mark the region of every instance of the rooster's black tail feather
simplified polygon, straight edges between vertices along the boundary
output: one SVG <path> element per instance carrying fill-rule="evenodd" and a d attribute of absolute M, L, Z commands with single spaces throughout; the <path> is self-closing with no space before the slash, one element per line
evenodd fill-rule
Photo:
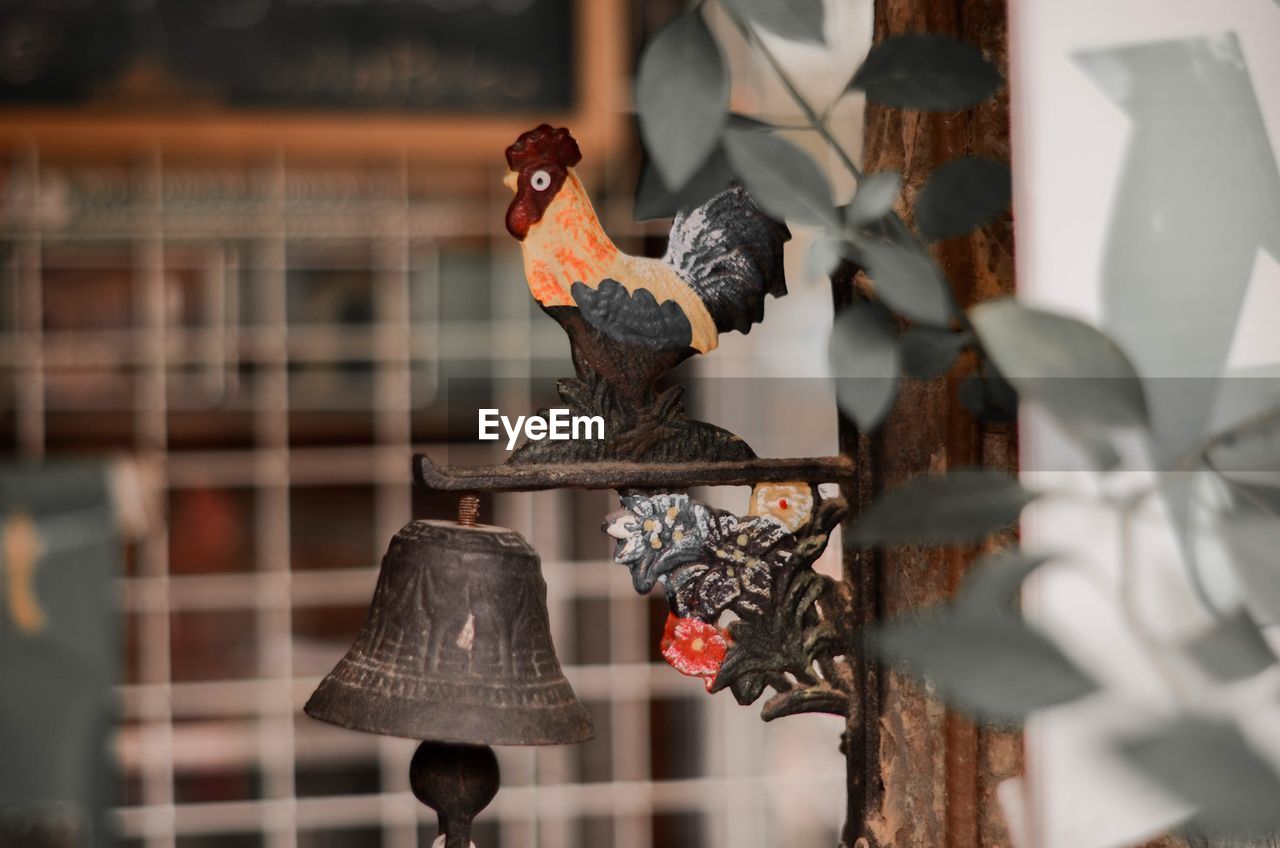
<path fill-rule="evenodd" d="M 699 295 L 721 332 L 732 330 L 748 333 L 752 324 L 763 321 L 765 294 L 780 297 L 787 293 L 783 265 L 783 244 L 791 237 L 787 227 L 763 213 L 742 186 L 734 184 L 690 212 L 677 215 L 672 226 L 669 244 L 664 258 Z"/>

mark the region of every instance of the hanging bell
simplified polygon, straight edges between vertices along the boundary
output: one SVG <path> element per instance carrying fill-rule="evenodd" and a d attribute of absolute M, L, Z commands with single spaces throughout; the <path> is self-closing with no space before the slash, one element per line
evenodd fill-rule
<path fill-rule="evenodd" d="M 503 527 L 417 519 L 400 530 L 389 545 L 366 621 L 352 648 L 322 682 L 303 709 L 313 718 L 356 730 L 385 735 L 477 745 L 544 745 L 583 742 L 593 737 L 592 723 L 562 672 L 552 641 L 539 556 L 521 535 Z"/>
<path fill-rule="evenodd" d="M 410 767 L 410 785 L 417 798 L 437 811 L 444 848 L 469 848 L 471 821 L 496 794 L 499 783 L 498 763 L 489 745 L 543 745 L 582 742 L 594 736 L 591 721 L 563 674 L 552 642 L 539 557 L 522 535 L 505 528 L 475 524 L 478 500 L 469 496 L 460 503 L 459 522 L 420 520 L 409 523 L 395 535 L 385 555 L 367 619 L 353 646 L 312 695 L 303 710 L 313 718 L 355 730 L 422 740 Z"/>

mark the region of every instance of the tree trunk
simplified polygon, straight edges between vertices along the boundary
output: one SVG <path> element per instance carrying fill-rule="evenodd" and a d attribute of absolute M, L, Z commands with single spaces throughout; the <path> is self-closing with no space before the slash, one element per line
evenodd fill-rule
<path fill-rule="evenodd" d="M 861 662 L 862 714 L 851 719 L 843 741 L 848 761 L 849 805 L 844 844 L 880 848 L 989 848 L 1011 844 L 994 796 L 997 783 L 1022 771 L 1021 735 L 976 725 L 948 709 L 913 680 L 892 669 Z M 841 448 L 858 461 L 862 474 L 845 492 L 856 512 L 877 495 L 923 474 L 976 465 L 1012 471 L 1016 469 L 1016 430 L 1010 425 L 982 424 L 959 404 L 955 390 L 957 379 L 973 369 L 973 360 L 962 358 L 948 380 L 904 382 L 893 412 L 874 434 L 859 434 L 851 421 L 841 421 Z M 933 114 L 867 105 L 864 151 L 865 171 L 900 170 L 904 187 L 899 213 L 909 225 L 914 200 L 924 182 L 944 161 L 967 155 L 1010 161 L 1007 89 L 992 100 L 963 113 Z M 979 549 L 902 546 L 874 553 L 850 546 L 845 533 L 845 571 L 858 596 L 859 614 L 868 623 L 910 616 L 947 600 Z M 933 32 L 957 37 L 977 47 L 1002 70 L 1007 68 L 1006 10 L 1004 0 L 876 0 L 874 40 L 905 32 Z M 1014 291 L 1012 219 L 1006 216 L 975 234 L 939 243 L 934 252 L 963 307 Z M 836 287 L 837 304 L 859 297 L 855 286 Z"/>

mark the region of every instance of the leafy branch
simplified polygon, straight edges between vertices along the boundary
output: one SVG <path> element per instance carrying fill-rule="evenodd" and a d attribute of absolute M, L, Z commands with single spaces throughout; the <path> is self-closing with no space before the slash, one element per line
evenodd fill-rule
<path fill-rule="evenodd" d="M 729 113 L 728 68 L 702 15 L 704 0 L 656 36 L 642 58 L 636 93 L 641 132 L 654 164 L 637 193 L 638 215 L 668 214 L 700 203 L 737 178 L 768 213 L 820 231 L 808 261 L 825 275 L 847 261 L 866 273 L 872 292 L 836 318 L 829 351 L 838 403 L 864 433 L 878 427 L 892 408 L 901 378 L 933 379 L 950 371 L 963 350 L 974 351 L 977 367 L 957 386 L 958 399 L 979 417 L 1009 421 L 1020 402 L 1037 406 L 1084 451 L 1101 478 L 1126 466 L 1121 451 L 1136 440 L 1148 456 L 1160 456 L 1161 419 L 1149 403 L 1142 376 L 1118 344 L 1085 321 L 1000 299 L 963 310 L 925 244 L 971 233 L 1005 211 L 1011 198 L 1008 165 L 974 157 L 955 158 L 931 174 L 915 200 L 912 230 L 894 210 L 902 193 L 901 174 L 863 172 L 760 35 L 762 29 L 792 40 L 821 42 L 824 25 L 822 0 L 715 0 L 750 48 L 763 59 L 806 121 L 857 184 L 849 204 L 837 207 L 830 181 L 812 158 L 758 119 Z M 1153 668 L 1166 680 L 1178 716 L 1148 732 L 1116 743 L 1116 751 L 1144 775 L 1196 806 L 1200 828 L 1257 832 L 1280 830 L 1280 767 L 1258 752 L 1236 725 L 1204 709 L 1216 687 L 1275 670 L 1277 661 L 1258 623 L 1280 621 L 1280 520 L 1280 482 L 1255 480 L 1230 468 L 1229 455 L 1247 441 L 1273 461 L 1280 452 L 1280 408 L 1273 408 L 1204 440 L 1177 470 L 1206 473 L 1225 493 L 1223 504 L 1176 492 L 1163 481 L 1123 496 L 1095 500 L 1118 514 L 1120 529 L 1120 613 Z M 951 605 L 914 619 L 891 623 L 874 638 L 882 656 L 929 678 L 953 702 L 990 718 L 1017 722 L 1036 710 L 1068 704 L 1100 689 L 1103 683 L 1015 609 L 1022 583 L 1054 560 L 1014 549 L 976 562 Z M 1137 614 L 1132 533 L 1138 507 L 1153 496 L 1190 501 L 1180 514 L 1207 512 L 1212 525 L 1177 527 L 1191 582 L 1207 601 L 1196 562 L 1197 543 L 1207 537 L 1224 547 L 1243 602 L 1188 642 L 1160 638 Z M 856 541 L 866 546 L 973 543 L 1014 524 L 1028 503 L 1066 493 L 1029 491 L 1012 478 L 984 471 L 964 471 L 917 480 L 874 501 L 851 530 Z M 953 112 L 990 98 L 1003 82 L 998 71 L 973 47 L 940 35 L 915 34 L 886 39 L 873 47 L 846 87 L 886 107 Z M 765 708 L 771 716 L 826 703 L 827 676 L 809 672 L 814 657 L 787 631 L 820 632 L 823 590 L 812 596 L 809 572 L 797 572 L 804 626 L 761 618 L 742 623 L 739 653 L 726 664 L 738 697 L 754 700 L 767 685 L 778 691 Z M 1192 697 L 1179 677 L 1188 663 L 1210 681 L 1209 695 Z M 766 660 L 781 655 L 799 658 L 785 675 Z"/>
<path fill-rule="evenodd" d="M 963 349 L 974 350 L 979 363 L 973 378 L 961 390 L 961 401 L 982 418 L 1008 419 L 1011 392 L 987 357 L 983 341 L 956 303 L 950 285 L 922 243 L 892 208 L 901 190 L 901 177 L 893 171 L 866 176 L 758 32 L 761 28 L 815 42 L 822 38 L 823 10 L 821 0 L 718 0 L 721 9 L 752 50 L 761 56 L 813 131 L 823 140 L 858 186 L 848 206 L 837 209 L 827 177 L 806 153 L 775 134 L 777 126 L 728 114 L 727 73 L 722 54 L 702 16 L 705 0 L 660 32 L 641 59 L 636 98 L 641 130 L 658 175 L 644 179 L 636 206 L 641 217 L 692 207 L 737 177 L 770 214 L 825 231 L 810 256 L 812 265 L 829 274 L 842 259 L 867 272 L 877 298 L 892 313 L 949 340 L 913 350 L 913 365 L 924 349 L 933 371 L 946 370 Z M 1000 74 L 972 47 L 940 36 L 915 35 L 886 40 L 874 48 L 847 85 L 884 104 L 950 110 L 968 107 L 990 96 L 1001 84 Z M 923 235 L 934 240 L 967 233 L 1003 211 L 1010 198 L 1008 168 L 1004 164 L 965 156 L 948 163 L 924 186 L 917 204 L 917 222 Z M 890 410 L 905 359 L 897 331 L 854 343 L 880 367 L 872 373 L 848 353 L 848 334 L 837 329 L 832 338 L 832 372 L 846 384 L 839 393 L 842 406 L 863 430 L 872 430 Z M 698 58 L 680 65 L 678 58 L 692 54 Z"/>
<path fill-rule="evenodd" d="M 774 54 L 757 34 L 745 16 L 738 11 L 734 2 L 725 2 L 723 7 L 727 15 L 747 43 L 766 60 L 775 76 L 805 117 L 809 128 L 817 132 L 836 155 L 849 173 L 860 183 L 864 178 L 862 172 L 830 130 L 824 118 L 820 116 L 803 95 Z M 822 5 L 820 0 L 814 0 L 806 5 L 806 14 L 818 19 L 817 30 L 821 32 Z"/>

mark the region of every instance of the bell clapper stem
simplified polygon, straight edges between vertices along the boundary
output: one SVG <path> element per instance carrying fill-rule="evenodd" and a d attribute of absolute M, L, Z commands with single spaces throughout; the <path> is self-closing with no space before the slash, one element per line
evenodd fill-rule
<path fill-rule="evenodd" d="M 496 796 L 500 781 L 499 767 L 493 749 L 489 746 L 425 741 L 417 749 L 410 766 L 410 787 L 419 801 L 436 811 L 445 848 L 474 848 L 469 835 L 474 817 Z"/>

